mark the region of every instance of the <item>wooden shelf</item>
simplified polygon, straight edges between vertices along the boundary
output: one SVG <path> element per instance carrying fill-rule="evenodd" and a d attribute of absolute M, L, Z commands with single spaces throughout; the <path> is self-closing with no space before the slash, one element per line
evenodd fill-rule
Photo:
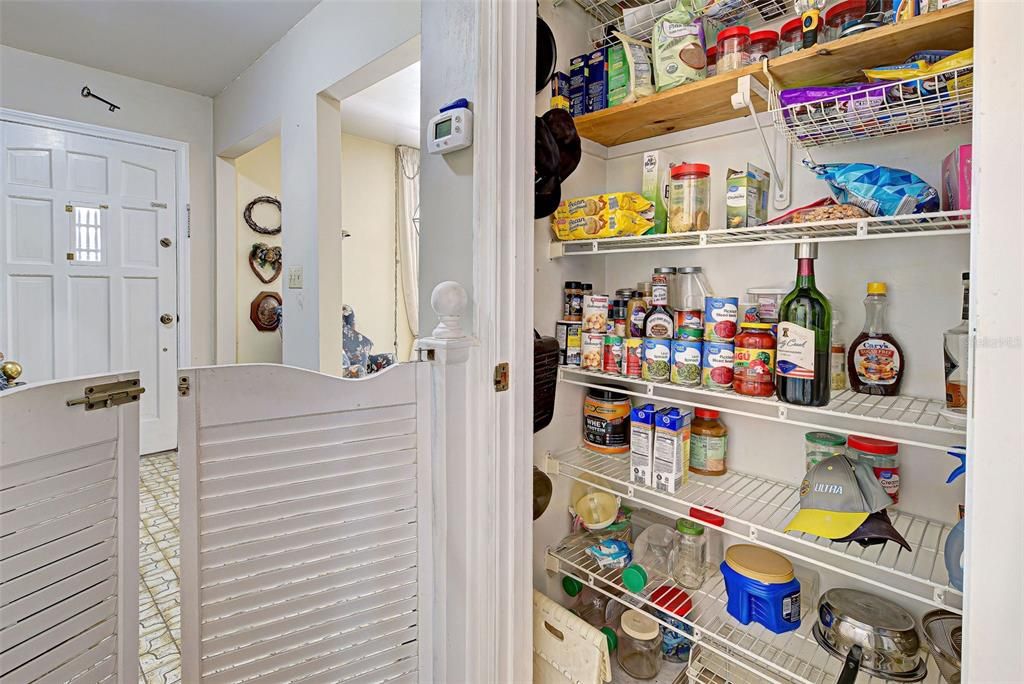
<path fill-rule="evenodd" d="M 898 63 L 916 51 L 926 49 L 965 49 L 973 45 L 973 1 L 961 5 L 925 15 L 897 25 L 890 25 L 793 53 L 770 61 L 768 67 L 777 84 L 783 87 L 840 83 L 861 78 L 861 69 Z M 618 145 L 742 117 L 749 114 L 746 109 L 734 110 L 730 101 L 740 76 L 751 75 L 767 86 L 761 65 L 752 66 L 675 88 L 627 105 L 622 105 L 576 118 L 575 123 L 581 136 L 606 146 Z M 767 103 L 754 97 L 755 107 L 760 111 L 767 110 Z"/>

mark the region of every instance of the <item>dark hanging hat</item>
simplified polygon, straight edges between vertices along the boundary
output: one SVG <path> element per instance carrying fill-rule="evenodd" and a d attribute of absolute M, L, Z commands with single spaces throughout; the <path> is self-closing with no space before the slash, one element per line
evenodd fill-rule
<path fill-rule="evenodd" d="M 560 184 L 573 172 L 580 162 L 582 152 L 580 139 L 571 116 L 568 112 L 562 109 L 553 109 L 536 119 L 535 132 L 535 220 L 551 215 L 556 210 L 561 197 Z"/>

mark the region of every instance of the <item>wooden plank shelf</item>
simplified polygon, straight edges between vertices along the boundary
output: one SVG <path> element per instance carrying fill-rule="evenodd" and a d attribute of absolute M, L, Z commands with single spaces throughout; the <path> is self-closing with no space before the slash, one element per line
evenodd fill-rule
<path fill-rule="evenodd" d="M 930 13 L 900 24 L 890 25 L 800 51 L 769 61 L 768 68 L 779 87 L 840 83 L 861 78 L 861 69 L 882 65 L 899 63 L 915 51 L 926 49 L 965 49 L 973 45 L 974 6 L 972 1 L 937 12 Z M 752 75 L 767 86 L 767 79 L 759 64 L 675 88 L 635 102 L 591 113 L 574 119 L 580 136 L 609 147 L 721 122 L 749 115 L 748 109 L 734 110 L 731 100 L 741 76 Z M 765 112 L 768 103 L 754 97 L 755 108 Z"/>

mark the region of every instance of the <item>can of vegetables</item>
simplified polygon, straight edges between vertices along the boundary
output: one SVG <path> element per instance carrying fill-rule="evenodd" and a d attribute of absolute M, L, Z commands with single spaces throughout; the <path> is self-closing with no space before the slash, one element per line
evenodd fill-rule
<path fill-rule="evenodd" d="M 645 338 L 642 372 L 643 380 L 655 382 L 665 382 L 670 380 L 671 340 Z M 731 372 L 731 359 L 730 361 L 730 374 Z"/>
<path fill-rule="evenodd" d="M 733 343 L 706 341 L 703 345 L 702 372 L 702 385 L 712 389 L 732 389 L 733 380 L 734 348 Z"/>
<path fill-rule="evenodd" d="M 623 342 L 621 369 L 621 375 L 628 377 L 633 377 L 637 378 L 641 377 L 642 369 L 643 347 L 643 342 L 642 338 L 626 338 Z"/>
<path fill-rule="evenodd" d="M 702 342 L 691 340 L 681 339 L 672 341 L 672 350 L 671 383 L 676 384 L 694 386 L 701 384 L 701 368 Z"/>
<path fill-rule="evenodd" d="M 737 331 L 738 311 L 738 297 L 705 297 L 704 328 L 704 339 L 709 341 L 726 342 L 733 342 Z"/>

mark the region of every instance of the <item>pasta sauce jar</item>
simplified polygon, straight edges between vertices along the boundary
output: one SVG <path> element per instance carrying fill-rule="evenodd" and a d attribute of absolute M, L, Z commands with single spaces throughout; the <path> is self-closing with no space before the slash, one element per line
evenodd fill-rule
<path fill-rule="evenodd" d="M 583 439 L 588 448 L 603 454 L 618 454 L 627 453 L 630 448 L 630 423 L 631 403 L 627 396 L 610 390 L 591 388 L 587 393 L 583 408 Z"/>
<path fill-rule="evenodd" d="M 770 323 L 742 322 L 740 334 L 735 338 L 733 377 L 733 390 L 738 394 L 757 397 L 768 397 L 774 395 L 774 378 L 776 339 L 772 332 Z"/>

